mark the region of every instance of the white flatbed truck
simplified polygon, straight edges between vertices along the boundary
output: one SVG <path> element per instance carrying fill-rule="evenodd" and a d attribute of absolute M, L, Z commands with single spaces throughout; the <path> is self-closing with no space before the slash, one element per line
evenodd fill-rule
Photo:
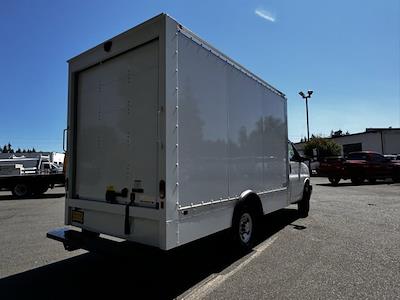
<path fill-rule="evenodd" d="M 309 169 L 288 140 L 287 125 L 287 100 L 282 93 L 198 37 L 166 14 L 161 14 L 69 60 L 68 142 L 67 147 L 68 163 L 66 184 L 65 223 L 81 229 L 62 228 L 48 232 L 48 237 L 63 242 L 67 250 L 87 247 L 87 240 L 105 239 L 99 233 L 168 250 L 231 227 L 233 237 L 239 247 L 247 249 L 253 246 L 259 217 L 298 202 L 299 213 L 304 217 L 308 214 L 311 189 Z"/>
<path fill-rule="evenodd" d="M 35 158 L 22 158 L 0 159 L 0 189 L 11 191 L 12 195 L 17 198 L 25 198 L 31 196 L 38 196 L 46 192 L 49 188 L 53 188 L 57 185 L 63 185 L 65 178 L 61 168 L 50 162 L 48 157 L 44 156 L 42 156 Z"/>

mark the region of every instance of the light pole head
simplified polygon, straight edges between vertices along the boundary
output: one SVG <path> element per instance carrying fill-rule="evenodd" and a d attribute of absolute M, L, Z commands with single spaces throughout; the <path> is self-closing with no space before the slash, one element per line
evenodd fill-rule
<path fill-rule="evenodd" d="M 300 90 L 299 95 L 304 98 L 305 98 L 305 94 L 301 91 Z"/>
<path fill-rule="evenodd" d="M 308 90 L 307 94 L 308 92 L 308 97 L 312 97 L 310 96 L 314 93 L 313 92 L 312 90 Z"/>

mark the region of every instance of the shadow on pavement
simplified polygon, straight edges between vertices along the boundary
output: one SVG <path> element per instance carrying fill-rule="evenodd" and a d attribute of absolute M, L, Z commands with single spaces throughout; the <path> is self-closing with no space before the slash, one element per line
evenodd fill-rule
<path fill-rule="evenodd" d="M 127 298 L 170 299 L 179 296 L 212 274 L 219 273 L 244 256 L 231 250 L 231 246 L 227 241 L 227 232 L 222 232 L 167 252 L 126 242 L 121 242 L 115 252 L 119 255 L 108 255 L 92 253 L 84 254 L 8 277 L 0 279 L 1 298 L 6 299 L 80 299 L 88 295 L 92 298 L 110 295 L 114 299 L 119 296 L 123 296 Z M 283 209 L 265 217 L 261 223 L 265 230 L 260 239 L 260 243 L 267 239 L 288 225 L 297 226 L 290 224 L 298 219 L 297 210 L 291 209 Z"/>
<path fill-rule="evenodd" d="M 44 194 L 32 196 L 32 195 L 28 197 L 24 198 L 19 198 L 12 195 L 0 195 L 0 201 L 15 200 L 32 200 L 43 199 L 58 198 L 65 197 L 65 193 L 52 193 L 48 194 Z"/>
<path fill-rule="evenodd" d="M 350 182 L 340 182 L 336 185 L 332 185 L 330 182 L 324 183 L 318 183 L 315 185 L 322 186 L 330 187 L 334 188 L 341 187 L 354 186 L 373 185 L 391 185 L 395 182 L 389 181 L 377 181 L 373 183 L 366 181 L 360 184 L 356 185 L 349 181 Z"/>

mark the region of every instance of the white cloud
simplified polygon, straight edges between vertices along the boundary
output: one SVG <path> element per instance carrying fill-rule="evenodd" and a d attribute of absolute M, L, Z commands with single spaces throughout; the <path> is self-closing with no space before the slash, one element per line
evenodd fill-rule
<path fill-rule="evenodd" d="M 256 15 L 262 18 L 271 22 L 275 22 L 276 20 L 275 16 L 271 13 L 269 11 L 262 9 L 258 8 L 254 11 Z"/>

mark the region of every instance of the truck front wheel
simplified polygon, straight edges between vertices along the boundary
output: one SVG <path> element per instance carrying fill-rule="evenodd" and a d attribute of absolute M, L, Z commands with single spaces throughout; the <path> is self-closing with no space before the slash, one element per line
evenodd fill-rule
<path fill-rule="evenodd" d="M 30 193 L 30 189 L 28 185 L 24 183 L 16 183 L 12 189 L 12 192 L 13 196 L 20 198 L 27 197 Z"/>
<path fill-rule="evenodd" d="M 308 182 L 307 182 L 304 187 L 302 200 L 297 203 L 298 207 L 298 212 L 300 217 L 302 218 L 306 218 L 308 215 L 310 207 L 311 188 Z"/>

